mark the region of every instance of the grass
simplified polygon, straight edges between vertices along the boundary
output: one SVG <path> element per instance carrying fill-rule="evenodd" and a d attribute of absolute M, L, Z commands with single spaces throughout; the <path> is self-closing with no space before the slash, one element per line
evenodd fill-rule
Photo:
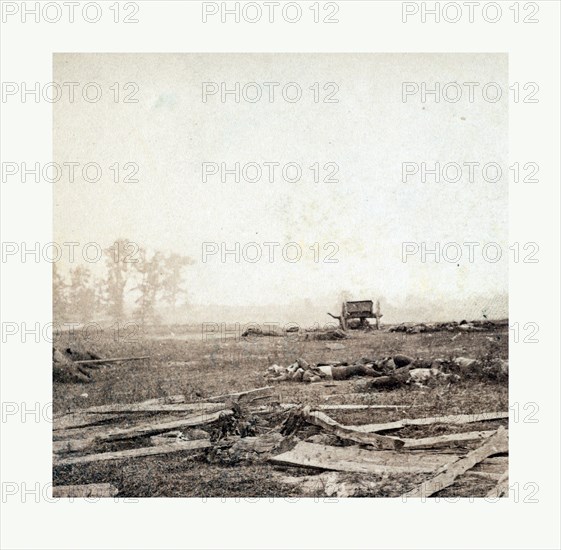
<path fill-rule="evenodd" d="M 508 359 L 508 335 L 505 329 L 490 332 L 414 334 L 379 332 L 353 332 L 350 339 L 342 341 L 345 349 L 329 350 L 324 341 L 303 341 L 295 337 L 253 337 L 248 340 L 232 338 L 203 341 L 199 333 L 184 327 L 160 328 L 140 334 L 134 342 L 117 341 L 112 333 L 104 333 L 89 341 L 79 337 L 71 341 L 63 334 L 54 345 L 88 350 L 103 357 L 151 355 L 151 359 L 127 363 L 95 371 L 94 382 L 87 384 L 53 384 L 54 412 L 75 411 L 92 406 L 116 403 L 128 403 L 181 394 L 189 401 L 267 385 L 263 376 L 267 367 L 274 363 L 286 365 L 301 357 L 312 363 L 331 360 L 352 362 L 362 357 L 379 358 L 400 353 L 423 359 L 448 358 L 460 356 L 478 358 L 489 363 L 494 358 Z M 120 496 L 257 497 L 296 497 L 299 488 L 277 482 L 273 474 L 280 469 L 267 463 L 226 465 L 209 463 L 204 453 L 194 456 L 187 452 L 175 454 L 55 468 L 53 474 L 54 484 L 72 484 L 110 482 L 120 489 Z M 473 375 L 453 384 L 425 388 L 405 387 L 389 392 L 373 392 L 364 397 L 364 380 L 357 379 L 326 384 L 278 383 L 275 390 L 282 402 L 301 403 L 313 405 L 345 403 L 402 404 L 410 408 L 357 411 L 329 411 L 332 417 L 345 424 L 361 424 L 397 420 L 401 418 L 453 414 L 467 414 L 508 409 L 508 381 Z M 416 481 L 379 479 L 374 476 L 370 479 L 379 483 L 379 490 L 367 496 L 398 496 L 404 485 L 413 486 Z M 399 433 L 405 437 L 424 437 L 441 434 L 442 426 L 408 427 Z M 468 483 L 466 488 L 459 484 L 459 491 L 475 496 L 489 488 L 483 484 Z M 478 423 L 477 429 L 495 429 L 501 422 Z M 289 475 L 309 475 L 310 470 L 291 468 Z M 466 430 L 464 426 L 447 426 L 447 433 Z"/>

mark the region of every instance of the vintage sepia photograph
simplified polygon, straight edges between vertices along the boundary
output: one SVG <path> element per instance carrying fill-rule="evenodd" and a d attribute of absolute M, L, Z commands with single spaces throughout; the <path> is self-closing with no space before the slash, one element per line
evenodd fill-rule
<path fill-rule="evenodd" d="M 534 322 L 509 323 L 508 263 L 534 261 L 537 243 L 508 241 L 508 179 L 531 180 L 537 172 L 535 162 L 509 162 L 509 104 L 514 94 L 531 99 L 536 89 L 511 87 L 508 53 L 53 53 L 52 82 L 53 163 L 44 170 L 53 187 L 53 245 L 42 253 L 57 259 L 52 263 L 53 495 L 63 497 L 334 498 L 503 498 L 509 494 L 509 340 L 532 343 L 539 329 Z M 531 416 L 536 411 L 526 408 L 513 414 Z"/>

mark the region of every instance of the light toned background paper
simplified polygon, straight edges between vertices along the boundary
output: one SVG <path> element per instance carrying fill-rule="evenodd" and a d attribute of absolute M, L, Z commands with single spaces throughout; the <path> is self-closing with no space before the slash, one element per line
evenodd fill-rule
<path fill-rule="evenodd" d="M 537 105 L 513 105 L 509 110 L 509 160 L 540 162 L 540 186 L 510 186 L 509 205 L 510 242 L 537 241 L 546 252 L 538 265 L 511 264 L 509 279 L 511 320 L 540 322 L 540 344 L 511 346 L 510 403 L 540 402 L 541 414 L 538 424 L 510 423 L 511 478 L 521 485 L 532 481 L 540 484 L 539 503 L 530 504 L 512 499 L 492 504 L 478 500 L 403 503 L 399 500 L 362 499 L 334 502 L 303 500 L 296 502 L 215 501 L 195 499 L 148 499 L 130 502 L 50 501 L 52 423 L 18 415 L 2 424 L 1 466 L 3 480 L 39 485 L 45 496 L 35 503 L 33 494 L 24 502 L 21 494 L 2 507 L 2 545 L 9 548 L 102 548 L 109 536 L 113 547 L 134 548 L 235 547 L 240 548 L 287 547 L 297 538 L 299 546 L 335 548 L 405 547 L 410 548 L 490 547 L 505 548 L 558 548 L 559 486 L 559 308 L 559 234 L 558 230 L 559 178 L 559 3 L 539 1 L 540 25 L 513 24 L 508 2 L 502 2 L 504 18 L 497 24 L 485 23 L 479 15 L 474 23 L 421 23 L 418 17 L 405 25 L 401 21 L 402 2 L 345 1 L 339 25 L 317 26 L 309 19 L 298 25 L 201 25 L 199 2 L 141 2 L 140 24 L 115 26 L 106 17 L 98 24 L 78 23 L 2 25 L 1 80 L 51 82 L 53 53 L 68 52 L 293 52 L 508 52 L 510 82 L 538 81 L 544 94 Z M 19 336 L 2 345 L 1 401 L 46 406 L 52 399 L 50 341 L 23 344 Z M 50 263 L 20 262 L 18 256 L 2 269 L 2 321 L 49 324 L 52 316 Z M 52 242 L 53 185 L 2 185 L 2 241 Z M 8 110 L 2 105 L 2 160 L 52 162 L 52 104 L 13 104 Z M 279 518 L 305 517 L 311 521 L 293 521 L 290 529 L 279 528 Z M 353 534 L 340 526 L 352 517 Z M 309 522 L 327 527 L 313 530 Z M 538 367 L 540 376 L 528 376 Z"/>

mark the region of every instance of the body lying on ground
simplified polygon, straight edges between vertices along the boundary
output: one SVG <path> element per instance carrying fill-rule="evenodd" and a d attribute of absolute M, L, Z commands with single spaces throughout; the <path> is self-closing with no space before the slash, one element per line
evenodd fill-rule
<path fill-rule="evenodd" d="M 461 357 L 451 360 L 436 359 L 432 360 L 416 359 L 403 355 L 397 355 L 377 360 L 364 358 L 353 364 L 333 363 L 319 363 L 315 365 L 311 365 L 303 359 L 299 359 L 288 367 L 273 365 L 267 369 L 265 376 L 269 381 L 283 381 L 316 382 L 326 379 L 339 380 L 346 380 L 353 377 L 372 377 L 371 387 L 377 389 L 392 389 L 405 384 L 424 385 L 430 381 L 447 382 L 452 382 L 460 379 L 460 374 L 469 369 L 477 368 L 480 364 L 477 360 Z M 495 366 L 506 375 L 508 369 L 508 363 L 498 358 Z"/>

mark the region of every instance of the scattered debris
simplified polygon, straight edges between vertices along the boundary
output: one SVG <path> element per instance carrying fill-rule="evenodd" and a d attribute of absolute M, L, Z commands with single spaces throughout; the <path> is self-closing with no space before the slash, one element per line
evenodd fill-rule
<path fill-rule="evenodd" d="M 382 436 L 372 433 L 361 432 L 351 427 L 341 425 L 324 413 L 317 411 L 311 411 L 309 407 L 305 407 L 300 412 L 302 419 L 309 423 L 320 427 L 328 433 L 335 435 L 341 439 L 372 446 L 377 449 L 386 449 L 399 450 L 404 446 L 404 442 L 397 438 Z"/>
<path fill-rule="evenodd" d="M 294 478 L 272 474 L 284 483 L 300 485 L 303 494 L 316 493 L 339 497 L 358 496 L 377 492 L 380 484 L 367 475 L 397 476 L 399 489 L 406 496 L 430 496 L 451 485 L 463 475 L 498 484 L 489 495 L 504 496 L 508 491 L 508 457 L 494 455 L 508 453 L 508 437 L 505 429 L 441 434 L 447 425 L 458 425 L 507 419 L 509 412 L 490 412 L 478 414 L 406 419 L 383 423 L 352 426 L 339 423 L 322 411 L 329 410 L 340 411 L 399 408 L 403 405 L 348 404 L 308 406 L 275 402 L 255 407 L 254 402 L 272 396 L 272 386 L 208 398 L 203 402 L 185 403 L 185 396 L 174 396 L 125 405 L 104 405 L 54 417 L 54 467 L 135 458 L 181 452 L 186 453 L 186 458 L 227 465 L 268 461 L 280 467 L 298 466 L 328 471 L 320 474 Z M 292 367 L 292 371 L 321 372 L 325 378 L 335 378 L 336 368 L 350 375 L 360 375 L 363 369 L 381 372 L 371 380 L 387 377 L 386 371 L 406 373 L 417 361 L 409 357 L 397 355 L 374 363 L 366 358 L 352 365 L 311 365 L 301 358 Z M 56 487 L 59 495 L 109 496 L 117 493 L 107 483 L 88 486 Z M 408 426 L 430 426 L 438 423 L 437 436 L 417 438 L 382 435 L 378 432 L 397 431 Z M 173 417 L 156 421 L 149 416 L 154 412 Z M 115 424 L 125 418 L 127 424 Z M 408 490 L 414 482 L 415 489 Z"/>
<path fill-rule="evenodd" d="M 508 419 L 509 415 L 508 411 L 503 412 L 493 412 L 477 414 L 466 414 L 456 415 L 438 416 L 426 418 L 408 419 L 404 419 L 388 423 L 354 426 L 357 430 L 365 432 L 377 432 L 397 430 L 407 426 L 420 426 L 436 424 L 463 424 L 486 421 L 504 419 Z"/>
<path fill-rule="evenodd" d="M 499 498 L 508 495 L 509 489 L 509 484 L 508 482 L 509 478 L 508 473 L 507 469 L 501 476 L 498 480 L 497 485 L 487 493 L 486 498 Z"/>
<path fill-rule="evenodd" d="M 75 365 L 71 357 L 71 353 L 63 353 L 59 350 L 53 347 L 53 381 L 61 383 L 88 383 L 92 381 L 92 374 L 90 369 L 79 365 Z M 71 351 L 69 347 L 66 351 Z"/>
<path fill-rule="evenodd" d="M 411 454 L 386 450 L 382 451 L 362 449 L 358 446 L 336 447 L 321 445 L 300 441 L 293 449 L 272 458 L 271 461 L 275 463 L 296 466 L 309 467 L 348 472 L 383 474 L 388 473 L 398 474 L 403 473 L 432 473 L 449 462 L 451 455 L 433 454 Z"/>
<path fill-rule="evenodd" d="M 98 358 L 96 359 L 78 360 L 74 361 L 74 364 L 92 365 L 93 364 L 106 364 L 120 362 L 124 362 L 140 360 L 149 359 L 151 356 L 140 356 L 136 357 L 125 357 L 102 359 Z"/>
<path fill-rule="evenodd" d="M 224 414 L 220 416 L 212 432 L 211 439 L 213 442 L 222 440 L 231 436 L 236 436 L 245 437 L 257 435 L 256 425 L 259 421 L 255 416 L 245 414 L 238 405 L 234 405 L 231 415 Z"/>
<path fill-rule="evenodd" d="M 181 419 L 164 422 L 141 424 L 133 427 L 125 428 L 111 428 L 111 426 L 95 426 L 85 433 L 84 437 L 76 439 L 71 438 L 76 434 L 76 429 L 64 430 L 60 430 L 53 432 L 55 439 L 53 443 L 54 447 L 76 450 L 92 447 L 102 442 L 108 442 L 149 436 L 159 434 L 179 428 L 185 428 L 199 426 L 213 423 L 224 417 L 233 415 L 233 410 L 222 410 L 212 413 L 185 417 Z"/>
<path fill-rule="evenodd" d="M 465 457 L 457 459 L 446 464 L 438 471 L 434 477 L 424 482 L 409 492 L 405 493 L 404 497 L 428 497 L 441 490 L 453 484 L 457 477 L 473 467 L 475 465 L 491 455 L 508 452 L 508 432 L 501 426 L 491 437 L 487 439 L 483 445 L 468 453 Z"/>
<path fill-rule="evenodd" d="M 77 485 L 55 486 L 52 489 L 52 498 L 93 498 L 114 497 L 119 493 L 119 489 L 108 483 L 99 483 L 97 484 Z"/>
<path fill-rule="evenodd" d="M 380 481 L 373 481 L 362 474 L 336 471 L 328 471 L 321 474 L 295 477 L 276 472 L 275 477 L 279 482 L 294 486 L 298 486 L 300 493 L 304 496 L 321 496 L 343 498 L 361 496 L 379 493 L 381 486 Z M 481 472 L 469 471 L 464 474 L 464 478 L 487 479 L 498 480 L 501 475 L 495 474 L 482 474 Z M 405 476 L 401 475 L 400 481 Z"/>
<path fill-rule="evenodd" d="M 340 405 L 319 405 L 313 408 L 317 410 L 352 411 L 375 409 L 390 409 L 409 408 L 411 405 L 392 405 L 360 404 L 342 404 Z M 266 414 L 272 412 L 279 407 L 286 410 L 297 408 L 302 406 L 294 403 L 276 403 L 274 404 L 257 408 L 251 409 L 251 414 Z"/>
<path fill-rule="evenodd" d="M 273 386 L 266 386 L 264 387 L 258 388 L 246 391 L 221 395 L 205 399 L 208 402 L 220 402 L 230 400 L 239 403 L 243 403 L 270 397 L 273 395 Z"/>
<path fill-rule="evenodd" d="M 63 383 L 89 383 L 93 381 L 93 370 L 107 367 L 114 363 L 127 361 L 149 359 L 149 356 L 133 357 L 125 357 L 104 359 L 88 351 L 83 351 L 68 347 L 62 350 L 53 347 L 53 381 Z M 87 394 L 82 394 L 82 397 L 87 396 Z"/>
<path fill-rule="evenodd" d="M 504 327 L 508 326 L 508 321 L 502 321 L 476 320 L 469 322 L 463 320 L 459 323 L 455 321 L 444 323 L 403 323 L 389 328 L 388 332 L 399 332 L 407 334 L 414 334 L 438 332 L 446 331 L 453 332 L 477 332 L 481 331 L 494 330 L 500 327 Z"/>
<path fill-rule="evenodd" d="M 489 431 L 482 431 L 459 433 L 439 436 L 416 439 L 402 439 L 404 445 L 404 449 L 411 450 L 420 450 L 433 449 L 447 447 L 461 446 L 468 442 L 477 441 L 486 439 L 495 433 L 494 429 Z"/>
<path fill-rule="evenodd" d="M 211 447 L 213 445 L 207 440 L 196 440 L 194 441 L 184 441 L 148 447 L 130 449 L 119 451 L 108 452 L 82 456 L 69 456 L 62 458 L 55 457 L 54 462 L 54 466 L 58 466 L 74 464 L 79 464 L 127 458 L 132 458 L 172 453 L 189 450 L 199 450 Z"/>

